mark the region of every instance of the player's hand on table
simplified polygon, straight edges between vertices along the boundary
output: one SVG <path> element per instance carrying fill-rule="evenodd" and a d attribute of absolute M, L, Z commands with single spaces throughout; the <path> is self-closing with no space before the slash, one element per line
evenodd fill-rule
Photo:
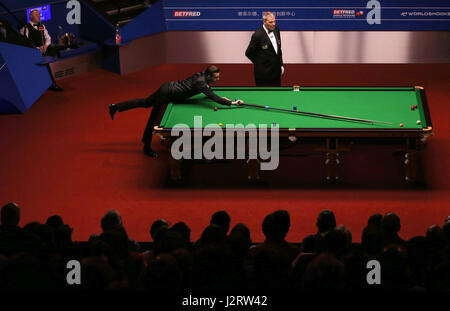
<path fill-rule="evenodd" d="M 243 103 L 243 101 L 238 99 L 234 101 L 233 100 L 232 105 L 239 105 Z"/>

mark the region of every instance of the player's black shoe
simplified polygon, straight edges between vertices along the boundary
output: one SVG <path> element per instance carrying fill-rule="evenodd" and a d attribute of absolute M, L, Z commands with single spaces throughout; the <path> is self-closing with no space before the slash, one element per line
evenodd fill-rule
<path fill-rule="evenodd" d="M 109 113 L 111 117 L 112 120 L 114 120 L 114 116 L 118 109 L 116 105 L 114 104 L 110 104 L 109 107 Z"/>
<path fill-rule="evenodd" d="M 144 146 L 143 150 L 144 154 L 145 154 L 150 157 L 157 158 L 158 158 L 158 154 L 154 151 L 148 146 Z"/>
<path fill-rule="evenodd" d="M 57 85 L 58 84 L 53 83 L 49 88 L 49 90 L 55 91 L 58 92 L 62 92 L 63 90 L 62 88 Z"/>

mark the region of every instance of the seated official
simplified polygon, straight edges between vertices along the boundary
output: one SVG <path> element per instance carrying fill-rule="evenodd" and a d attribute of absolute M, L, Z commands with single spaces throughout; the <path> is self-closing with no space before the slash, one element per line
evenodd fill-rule
<path fill-rule="evenodd" d="M 218 96 L 211 90 L 210 85 L 219 81 L 220 72 L 219 68 L 215 66 L 208 66 L 205 72 L 199 72 L 183 80 L 177 81 L 166 82 L 155 92 L 146 98 L 140 99 L 136 99 L 116 104 L 109 105 L 109 110 L 112 120 L 117 111 L 121 112 L 127 110 L 140 107 L 148 108 L 153 107 L 144 132 L 142 140 L 144 144 L 144 153 L 149 156 L 154 157 L 158 156 L 151 148 L 152 133 L 158 116 L 163 105 L 172 102 L 182 101 L 201 93 L 205 94 L 207 97 L 220 104 L 229 106 L 232 105 L 238 105 L 242 103 L 240 100 L 232 101 L 227 98 Z"/>
<path fill-rule="evenodd" d="M 40 14 L 38 10 L 31 10 L 30 15 L 30 22 L 21 28 L 20 32 L 28 38 L 34 46 L 38 48 L 44 56 L 57 56 L 60 48 L 52 45 L 51 42 L 51 38 L 45 26 L 41 22 L 40 18 Z M 49 65 L 46 66 L 52 79 L 52 84 L 50 87 L 51 90 L 58 91 L 62 91 L 62 89 L 57 85 L 53 76 Z"/>

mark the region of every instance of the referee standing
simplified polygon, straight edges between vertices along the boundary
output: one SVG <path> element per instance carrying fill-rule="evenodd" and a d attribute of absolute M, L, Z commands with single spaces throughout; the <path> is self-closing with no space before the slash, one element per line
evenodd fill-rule
<path fill-rule="evenodd" d="M 282 56 L 281 42 L 280 29 L 276 26 L 275 15 L 271 12 L 264 12 L 262 17 L 263 19 L 263 26 L 254 32 L 245 54 L 247 58 L 251 60 L 254 65 L 254 76 L 256 86 L 281 86 L 281 76 L 284 72 Z"/>

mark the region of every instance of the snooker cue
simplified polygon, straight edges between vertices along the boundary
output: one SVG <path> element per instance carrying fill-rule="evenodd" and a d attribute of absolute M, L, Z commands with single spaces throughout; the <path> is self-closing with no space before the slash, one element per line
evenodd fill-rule
<path fill-rule="evenodd" d="M 364 122 L 371 123 L 380 123 L 389 124 L 393 125 L 394 123 L 382 121 L 373 120 L 357 118 L 341 116 L 316 113 L 308 112 L 293 110 L 286 109 L 273 107 L 266 108 L 266 106 L 244 103 L 244 102 L 238 105 L 240 105 L 254 107 L 274 110 L 288 112 L 292 112 L 301 114 L 306 115 L 323 117 L 340 119 L 347 120 Z"/>

